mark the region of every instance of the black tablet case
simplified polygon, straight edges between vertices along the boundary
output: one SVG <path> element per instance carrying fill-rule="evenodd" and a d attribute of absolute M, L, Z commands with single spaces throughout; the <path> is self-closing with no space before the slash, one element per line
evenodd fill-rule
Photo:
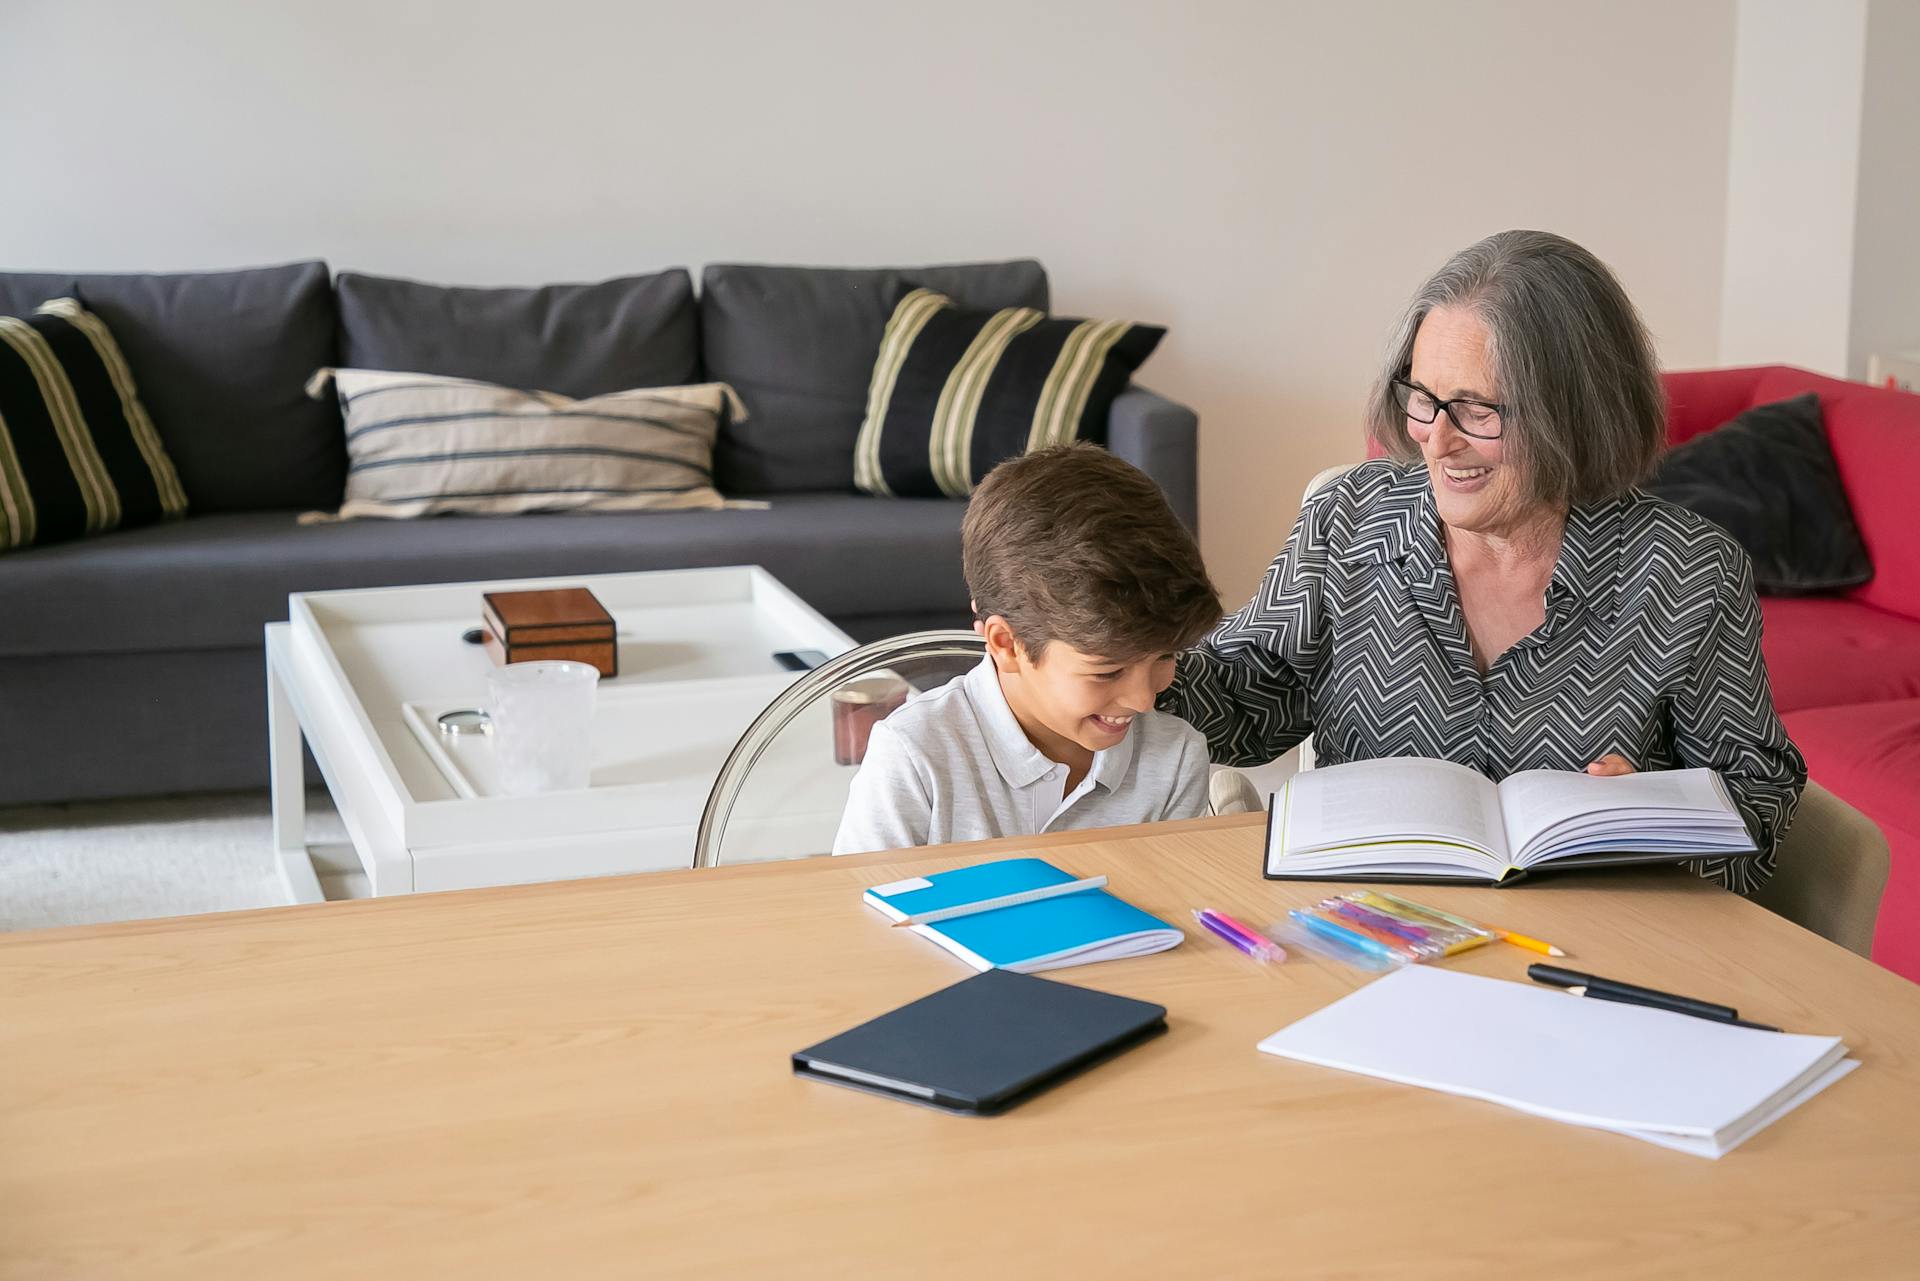
<path fill-rule="evenodd" d="M 990 1115 L 1003 1111 L 1054 1083 L 1165 1030 L 1165 1007 L 997 968 L 989 970 L 910 1003 L 793 1055 L 793 1072 L 840 1085 L 962 1113 Z M 859 1073 L 865 1079 L 853 1079 L 822 1068 L 837 1067 Z"/>

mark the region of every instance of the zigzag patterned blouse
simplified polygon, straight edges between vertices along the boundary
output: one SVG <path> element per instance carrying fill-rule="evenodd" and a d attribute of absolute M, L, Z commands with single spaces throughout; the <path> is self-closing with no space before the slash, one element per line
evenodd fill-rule
<path fill-rule="evenodd" d="M 1806 779 L 1806 767 L 1776 714 L 1760 648 L 1761 619 L 1747 556 L 1725 533 L 1692 513 L 1640 492 L 1570 512 L 1546 598 L 1544 623 L 1479 673 L 1473 658 L 1426 470 L 1374 459 L 1312 496 L 1254 598 L 1179 662 L 1177 676 L 1158 704 L 1205 732 L 1215 763 L 1247 766 L 1272 760 L 1311 733 L 1321 763 L 1415 755 L 1466 763 L 1494 780 L 1532 768 L 1577 770 L 1613 751 L 1641 770 L 1702 767 L 1718 770 L 1762 853 L 1758 858 L 1697 860 L 1694 870 L 1736 891 L 1751 892 L 1767 880 Z"/>

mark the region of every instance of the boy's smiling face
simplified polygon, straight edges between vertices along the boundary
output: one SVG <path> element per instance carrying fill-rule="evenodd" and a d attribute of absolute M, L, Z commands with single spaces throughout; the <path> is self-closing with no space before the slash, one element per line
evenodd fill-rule
<path fill-rule="evenodd" d="M 1057 640 L 1045 645 L 1038 660 L 1019 642 L 1004 619 L 993 615 L 981 626 L 1011 710 L 1036 748 L 1054 761 L 1085 769 L 1093 753 L 1117 746 L 1129 731 L 1134 717 L 1153 708 L 1156 698 L 1173 680 L 1176 658 L 1171 651 L 1118 661 L 1085 652 Z"/>

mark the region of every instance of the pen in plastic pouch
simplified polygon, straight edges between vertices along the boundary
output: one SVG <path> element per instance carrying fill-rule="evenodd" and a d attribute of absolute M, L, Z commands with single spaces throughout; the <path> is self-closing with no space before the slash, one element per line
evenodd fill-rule
<path fill-rule="evenodd" d="M 1362 890 L 1350 896 L 1367 904 L 1375 910 L 1402 920 L 1429 923 L 1439 922 L 1458 930 L 1459 936 L 1446 943 L 1443 954 L 1449 956 L 1485 945 L 1503 938 L 1520 946 L 1552 955 L 1565 955 L 1559 949 L 1524 936 L 1481 925 L 1457 916 L 1383 892 Z"/>
<path fill-rule="evenodd" d="M 1319 916 L 1312 912 L 1299 909 L 1290 909 L 1288 917 L 1310 932 L 1335 941 L 1371 957 L 1393 964 L 1402 963 L 1409 958 L 1365 935 Z"/>
<path fill-rule="evenodd" d="M 1371 911 L 1405 924 L 1425 930 L 1445 934 L 1459 927 L 1443 922 L 1431 914 L 1413 910 L 1414 906 L 1370 890 L 1358 890 L 1341 897 Z"/>
<path fill-rule="evenodd" d="M 1201 926 L 1244 953 L 1264 962 L 1282 962 L 1286 956 L 1285 950 L 1277 944 L 1255 933 L 1232 918 L 1208 909 L 1193 909 L 1192 915 Z"/>
<path fill-rule="evenodd" d="M 1351 918 L 1360 929 L 1371 925 L 1375 931 L 1384 931 L 1398 938 L 1408 937 L 1404 931 L 1412 931 L 1421 937 L 1406 944 L 1424 961 L 1454 955 L 1494 941 L 1494 936 L 1479 932 L 1470 933 L 1446 927 L 1424 927 L 1407 924 L 1406 918 L 1360 907 L 1349 898 L 1334 901 L 1340 915 Z"/>
<path fill-rule="evenodd" d="M 1487 935 L 1525 949 L 1551 956 L 1561 957 L 1568 954 L 1556 945 L 1513 931 L 1493 926 L 1480 925 L 1430 907 L 1425 907 L 1391 895 L 1381 894 L 1381 898 L 1390 900 L 1427 917 L 1448 921 L 1477 935 Z"/>
<path fill-rule="evenodd" d="M 1358 923 L 1369 926 L 1403 940 L 1415 946 L 1416 950 L 1423 950 L 1433 937 L 1428 930 L 1409 924 L 1378 912 L 1369 910 L 1348 899 L 1332 899 L 1322 905 L 1341 915 L 1349 917 Z"/>
<path fill-rule="evenodd" d="M 1344 905 L 1335 901 L 1319 904 L 1309 910 L 1321 919 L 1368 938 L 1391 951 L 1413 959 L 1423 959 L 1427 954 L 1427 949 L 1416 947 L 1401 940 L 1387 932 L 1340 913 L 1337 908 Z"/>

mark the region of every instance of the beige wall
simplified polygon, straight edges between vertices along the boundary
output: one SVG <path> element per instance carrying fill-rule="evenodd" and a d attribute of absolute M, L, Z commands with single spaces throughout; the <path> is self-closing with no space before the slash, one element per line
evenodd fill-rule
<path fill-rule="evenodd" d="M 1920 350 L 1920 76 L 1920 5 L 1910 0 L 1737 0 L 1725 255 L 1719 356 L 1724 364 L 1791 362 L 1839 377 L 1865 377 L 1872 354 Z"/>
<path fill-rule="evenodd" d="M 1405 296 L 1451 249 L 1504 226 L 1545 226 L 1585 242 L 1621 272 L 1672 365 L 1710 364 L 1718 351 L 1734 24 L 1732 0 L 1329 3 L 846 3 L 787 4 L 401 3 L 107 5 L 18 0 L 0 12 L 0 171 L 15 180 L 0 207 L 0 253 L 10 266 L 161 269 L 246 264 L 317 255 L 343 266 L 477 284 L 577 279 L 722 258 L 853 264 L 1036 254 L 1052 269 L 1058 308 L 1165 322 L 1173 331 L 1143 378 L 1201 410 L 1204 550 L 1236 604 L 1284 537 L 1309 474 L 1359 452 L 1356 419 L 1380 344 Z"/>
<path fill-rule="evenodd" d="M 1861 110 L 1868 0 L 1741 0 L 1737 7 L 1724 276 L 1719 354 L 1721 364 L 1793 363 L 1839 377 L 1846 374 L 1854 273 L 1854 229 L 1860 168 Z"/>
<path fill-rule="evenodd" d="M 1847 376 L 1864 379 L 1871 355 L 1920 351 L 1920 4 L 1912 0 L 1872 0 L 1865 32 L 1858 199 L 1855 215 L 1853 282 Z"/>

